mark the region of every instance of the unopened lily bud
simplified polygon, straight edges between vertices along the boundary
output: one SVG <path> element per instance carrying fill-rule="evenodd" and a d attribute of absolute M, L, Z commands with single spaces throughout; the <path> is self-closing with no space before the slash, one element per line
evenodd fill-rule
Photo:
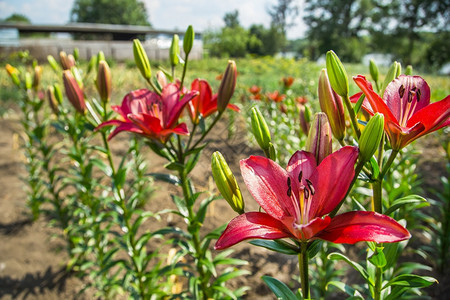
<path fill-rule="evenodd" d="M 300 127 L 302 131 L 305 135 L 308 135 L 310 126 L 311 118 L 311 112 L 308 106 L 303 105 L 299 105 L 299 111 Z"/>
<path fill-rule="evenodd" d="M 61 89 L 59 85 L 55 83 L 53 86 L 54 90 L 54 95 L 59 104 L 62 104 L 63 102 L 63 95 Z"/>
<path fill-rule="evenodd" d="M 218 99 L 217 106 L 219 112 L 223 112 L 226 108 L 232 96 L 233 96 L 236 84 L 237 72 L 237 68 L 235 62 L 229 59 L 228 64 L 220 84 L 218 92 Z"/>
<path fill-rule="evenodd" d="M 26 90 L 30 90 L 31 89 L 33 85 L 33 81 L 32 76 L 29 72 L 26 72 L 25 75 L 25 86 Z"/>
<path fill-rule="evenodd" d="M 11 65 L 7 63 L 5 67 L 7 72 L 14 84 L 19 88 L 21 83 L 18 74 L 19 76 L 19 70 Z"/>
<path fill-rule="evenodd" d="M 170 56 L 170 60 L 172 68 L 173 67 L 177 66 L 179 62 L 179 55 L 180 51 L 179 42 L 179 36 L 176 34 L 174 34 L 171 45 L 169 54 Z"/>
<path fill-rule="evenodd" d="M 224 199 L 226 200 L 233 210 L 240 214 L 244 214 L 244 202 L 237 182 L 234 176 L 224 158 L 221 153 L 216 151 L 212 156 L 212 162 L 211 164 L 213 177 L 220 192 Z"/>
<path fill-rule="evenodd" d="M 186 57 L 189 54 L 192 49 L 194 40 L 195 38 L 195 34 L 192 25 L 189 25 L 185 33 L 183 40 L 183 49 L 185 53 Z"/>
<path fill-rule="evenodd" d="M 261 113 L 257 107 L 253 107 L 251 110 L 251 119 L 252 131 L 254 136 L 256 140 L 259 145 L 265 152 L 269 150 L 269 145 L 271 141 L 271 137 L 269 129 L 265 120 Z"/>
<path fill-rule="evenodd" d="M 136 64 L 142 75 L 147 81 L 150 80 L 151 76 L 151 68 L 150 63 L 144 48 L 138 39 L 134 39 L 133 42 L 133 51 L 134 57 Z"/>
<path fill-rule="evenodd" d="M 92 56 L 89 62 L 87 69 L 86 74 L 89 74 L 94 68 L 94 66 L 97 66 L 97 56 Z"/>
<path fill-rule="evenodd" d="M 319 77 L 318 90 L 318 94 L 320 106 L 322 111 L 327 115 L 334 137 L 339 140 L 343 140 L 345 133 L 345 116 L 343 104 L 341 97 L 335 93 L 331 87 L 326 70 L 322 69 Z"/>
<path fill-rule="evenodd" d="M 38 90 L 40 83 L 42 75 L 42 71 L 43 71 L 42 67 L 37 65 L 34 68 L 33 84 L 32 85 L 35 90 Z"/>
<path fill-rule="evenodd" d="M 370 59 L 369 68 L 372 79 L 376 82 L 378 82 L 379 72 L 378 68 L 376 64 L 373 59 Z"/>
<path fill-rule="evenodd" d="M 111 72 L 109 66 L 107 62 L 103 60 L 99 62 L 96 82 L 96 86 L 101 99 L 103 102 L 107 102 L 110 100 L 111 94 L 112 85 L 111 82 Z"/>
<path fill-rule="evenodd" d="M 81 89 L 83 89 L 84 88 L 83 79 L 81 74 L 78 68 L 74 67 L 69 71 L 71 71 L 77 82 Z"/>
<path fill-rule="evenodd" d="M 385 77 L 385 79 L 383 83 L 381 91 L 381 95 L 383 95 L 386 88 L 388 84 L 392 82 L 396 77 L 397 71 L 399 65 L 396 61 L 392 63 Z"/>
<path fill-rule="evenodd" d="M 165 87 L 168 83 L 167 82 L 167 78 L 164 73 L 163 71 L 158 71 L 156 74 L 156 79 L 158 83 L 161 88 L 161 89 Z"/>
<path fill-rule="evenodd" d="M 412 65 L 408 65 L 405 70 L 405 75 L 409 75 L 409 76 L 413 75 L 413 69 Z"/>
<path fill-rule="evenodd" d="M 329 79 L 331 86 L 335 92 L 339 95 L 343 97 L 347 97 L 349 93 L 349 89 L 348 78 L 347 73 L 342 63 L 334 51 L 331 50 L 326 53 L 326 66 Z"/>
<path fill-rule="evenodd" d="M 51 109 L 54 114 L 57 115 L 59 114 L 59 104 L 57 99 L 56 98 L 55 94 L 55 90 L 53 86 L 49 86 L 47 89 L 46 94 Z"/>
<path fill-rule="evenodd" d="M 384 132 L 384 117 L 381 113 L 376 113 L 368 122 L 365 127 L 361 134 L 359 141 L 360 155 L 360 159 L 363 161 L 367 161 L 371 158 L 378 148 Z"/>
<path fill-rule="evenodd" d="M 99 63 L 102 61 L 106 61 L 105 55 L 104 55 L 103 51 L 99 51 L 97 55 L 96 66 L 98 71 Z"/>
<path fill-rule="evenodd" d="M 74 48 L 73 52 L 73 56 L 76 62 L 77 61 L 79 60 L 79 50 L 78 48 Z"/>
<path fill-rule="evenodd" d="M 60 72 L 60 67 L 56 60 L 55 59 L 52 55 L 48 55 L 47 58 L 49 64 L 54 71 L 58 73 Z"/>
<path fill-rule="evenodd" d="M 86 107 L 85 101 L 84 97 L 83 92 L 79 85 L 77 81 L 70 70 L 65 70 L 63 73 L 63 78 L 66 95 L 71 103 L 78 112 L 85 115 Z"/>
<path fill-rule="evenodd" d="M 317 166 L 327 156 L 332 153 L 332 143 L 331 130 L 326 114 L 321 112 L 315 114 L 306 142 L 305 150 L 314 154 L 316 158 Z"/>
<path fill-rule="evenodd" d="M 396 76 L 394 77 L 396 78 L 400 76 L 402 72 L 402 68 L 401 63 L 397 62 Z"/>
<path fill-rule="evenodd" d="M 64 70 L 68 70 L 75 66 L 75 60 L 72 54 L 67 55 L 66 52 L 62 51 L 60 53 L 60 63 Z"/>
<path fill-rule="evenodd" d="M 276 161 L 276 150 L 273 144 L 270 141 L 269 146 L 269 154 L 268 158 L 274 161 Z"/>

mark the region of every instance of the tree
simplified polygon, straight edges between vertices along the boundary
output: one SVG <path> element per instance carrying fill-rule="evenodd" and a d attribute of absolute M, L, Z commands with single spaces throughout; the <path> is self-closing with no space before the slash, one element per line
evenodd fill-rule
<path fill-rule="evenodd" d="M 271 23 L 272 27 L 279 28 L 284 35 L 286 35 L 286 30 L 291 27 L 295 25 L 295 19 L 299 13 L 299 9 L 298 4 L 296 0 L 278 0 L 278 3 L 268 8 L 267 11 L 271 18 Z"/>
<path fill-rule="evenodd" d="M 31 22 L 29 18 L 24 15 L 15 13 L 3 20 L 6 22 L 18 22 L 22 23 L 31 24 Z"/>
<path fill-rule="evenodd" d="M 95 23 L 112 24 L 139 25 L 150 26 L 148 19 L 148 15 L 144 3 L 138 0 L 75 0 L 71 13 L 71 21 L 78 22 Z"/>
<path fill-rule="evenodd" d="M 225 27 L 232 28 L 234 28 L 240 26 L 239 19 L 239 14 L 238 10 L 234 10 L 236 11 L 226 13 L 223 19 L 225 23 Z"/>
<path fill-rule="evenodd" d="M 421 43 L 428 39 L 424 37 L 424 32 L 431 32 L 443 36 L 449 32 L 450 6 L 450 1 L 434 0 L 392 0 L 388 4 L 372 0 L 374 5 L 373 13 L 371 17 L 373 26 L 369 27 L 373 37 L 373 44 L 381 46 L 387 52 L 394 54 L 396 58 L 407 64 L 422 62 L 422 58 L 418 56 L 417 49 Z M 444 51 L 447 56 L 448 61 L 448 51 Z M 437 40 L 436 43 L 441 43 Z"/>
<path fill-rule="evenodd" d="M 366 51 L 366 45 L 363 40 L 364 30 L 369 19 L 369 15 L 372 5 L 371 0 L 306 0 L 304 21 L 309 27 L 307 34 L 307 38 L 310 44 L 307 50 L 308 57 L 315 60 L 326 52 L 331 49 L 338 53 L 341 59 L 345 61 L 359 61 Z"/>

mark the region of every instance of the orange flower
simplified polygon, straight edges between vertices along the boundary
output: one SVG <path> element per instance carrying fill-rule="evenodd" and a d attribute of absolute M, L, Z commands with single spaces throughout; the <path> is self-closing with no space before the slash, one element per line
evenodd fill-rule
<path fill-rule="evenodd" d="M 289 77 L 283 77 L 282 80 L 284 87 L 284 88 L 288 89 L 293 83 L 294 82 L 294 78 L 291 76 L 287 76 Z"/>
<path fill-rule="evenodd" d="M 284 100 L 286 96 L 287 95 L 281 94 L 278 92 L 280 91 L 275 91 L 271 93 L 269 92 L 267 93 L 267 97 L 271 100 L 275 102 L 280 102 Z"/>
<path fill-rule="evenodd" d="M 249 92 L 254 95 L 258 95 L 260 93 L 261 89 L 261 87 L 254 85 L 253 86 L 249 88 Z"/>

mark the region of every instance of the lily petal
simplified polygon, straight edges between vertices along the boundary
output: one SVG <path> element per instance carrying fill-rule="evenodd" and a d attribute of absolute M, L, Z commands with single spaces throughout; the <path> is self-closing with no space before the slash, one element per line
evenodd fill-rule
<path fill-rule="evenodd" d="M 368 82 L 364 76 L 360 75 L 353 77 L 355 82 L 364 93 L 366 96 L 366 98 L 369 102 L 374 113 L 379 112 L 384 115 L 385 119 L 385 125 L 389 121 L 394 123 L 399 124 L 397 119 L 395 117 L 391 112 L 389 108 L 383 100 L 378 94 L 373 91 L 372 85 Z"/>
<path fill-rule="evenodd" d="M 263 209 L 271 216 L 279 220 L 289 216 L 295 216 L 295 210 L 291 200 L 287 194 L 288 187 L 287 182 L 289 176 L 286 170 L 285 170 L 276 163 L 267 158 L 259 156 L 251 156 L 248 158 L 240 161 L 240 166 L 243 179 L 248 189 L 254 198 Z"/>
<path fill-rule="evenodd" d="M 423 124 L 425 128 L 424 133 L 420 134 L 422 135 L 434 131 L 445 126 L 449 122 L 450 114 L 450 95 L 440 101 L 432 103 L 418 111 L 408 120 L 407 127 L 415 126 L 414 125 L 419 122 Z"/>
<path fill-rule="evenodd" d="M 354 165 L 358 157 L 359 151 L 357 147 L 350 146 L 346 146 L 327 156 L 320 164 L 317 168 L 317 171 L 310 179 L 315 189 L 315 193 L 309 212 L 309 218 L 310 220 L 316 217 L 320 217 L 329 213 L 336 207 L 346 194 L 349 187 L 353 179 L 355 171 L 354 169 Z"/>
<path fill-rule="evenodd" d="M 428 105 L 430 101 L 430 88 L 423 78 L 419 76 L 411 76 L 401 75 L 388 84 L 383 95 L 383 99 L 396 119 L 400 122 L 407 109 L 407 105 L 414 107 L 414 111 L 407 113 L 411 115 Z"/>
<path fill-rule="evenodd" d="M 227 227 L 218 240 L 215 245 L 215 250 L 222 250 L 234 245 L 244 240 L 257 238 L 262 239 L 278 239 L 291 236 L 289 232 L 280 221 L 272 217 L 265 213 L 257 212 L 250 212 L 238 216 L 231 220 Z"/>
<path fill-rule="evenodd" d="M 360 241 L 371 241 L 379 243 L 387 243 L 403 241 L 411 237 L 410 233 L 401 225 L 393 219 L 387 216 L 373 212 L 351 211 L 332 218 L 331 222 L 327 228 L 317 234 L 314 238 L 321 239 L 335 243 L 342 243 L 353 244 Z"/>

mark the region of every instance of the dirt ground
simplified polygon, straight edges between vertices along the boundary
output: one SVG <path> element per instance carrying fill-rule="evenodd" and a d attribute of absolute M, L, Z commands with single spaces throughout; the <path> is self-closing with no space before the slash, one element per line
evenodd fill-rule
<path fill-rule="evenodd" d="M 73 274 L 69 274 L 64 270 L 67 259 L 63 241 L 55 237 L 57 232 L 48 226 L 48 222 L 43 217 L 32 223 L 26 203 L 26 185 L 21 178 L 26 175 L 24 167 L 24 158 L 19 147 L 18 138 L 20 127 L 17 114 L 10 114 L 0 120 L 0 268 L 0 299 L 92 299 L 89 295 L 76 296 L 85 284 Z M 236 251 L 233 256 L 251 262 L 245 267 L 252 274 L 232 283 L 235 288 L 246 284 L 252 288 L 246 297 L 248 299 L 274 299 L 273 295 L 260 279 L 264 275 L 273 276 L 287 283 L 291 275 L 297 273 L 297 258 L 275 253 L 244 243 L 234 247 Z M 261 154 L 258 150 L 250 148 L 245 142 L 246 136 L 244 124 L 237 124 L 236 128 L 241 128 L 231 139 L 227 139 L 226 126 L 222 123 L 210 136 L 210 142 L 201 161 L 193 172 L 192 179 L 198 190 L 205 190 L 215 187 L 211 177 L 210 164 L 210 156 L 215 149 L 224 153 L 244 192 L 247 210 L 257 210 L 258 206 L 245 189 L 240 175 L 238 161 L 252 154 Z M 236 215 L 228 206 L 225 201 L 216 201 L 209 211 L 205 224 L 205 229 L 212 229 L 227 222 Z M 163 184 L 158 183 L 156 193 L 149 202 L 147 209 L 156 210 L 171 204 L 168 191 L 177 191 Z M 163 160 L 148 153 L 152 171 L 163 171 Z M 119 138 L 111 145 L 116 154 L 120 154 L 123 143 L 127 141 L 127 134 L 121 134 Z M 172 216 L 166 216 L 161 223 L 161 228 L 168 223 L 183 226 L 181 222 Z M 438 160 L 432 167 L 443 169 Z M 342 294 L 334 299 L 343 299 Z M 427 184 L 436 185 L 435 180 Z"/>

